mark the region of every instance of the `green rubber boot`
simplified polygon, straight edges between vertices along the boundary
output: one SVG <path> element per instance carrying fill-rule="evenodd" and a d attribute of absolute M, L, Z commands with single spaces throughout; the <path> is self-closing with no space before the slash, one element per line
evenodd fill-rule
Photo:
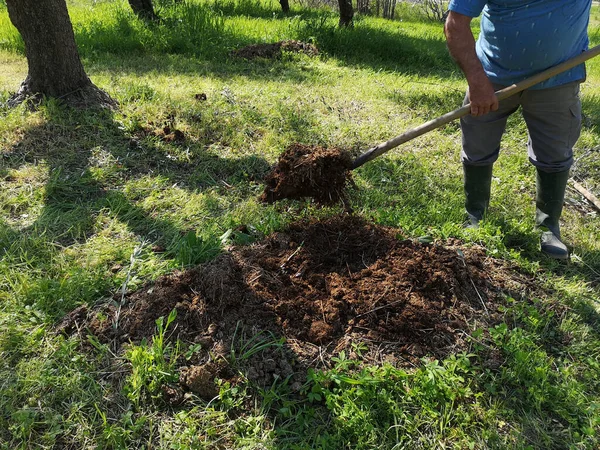
<path fill-rule="evenodd" d="M 569 258 L 569 252 L 566 246 L 561 240 L 559 220 L 562 212 L 566 187 L 569 176 L 569 170 L 551 173 L 542 171 L 537 168 L 537 177 L 536 214 L 536 225 L 542 232 L 540 243 L 542 252 L 551 258 L 564 260 Z"/>
<path fill-rule="evenodd" d="M 477 228 L 485 213 L 489 205 L 491 188 L 492 172 L 493 165 L 477 166 L 463 164 L 465 200 L 465 206 L 467 217 L 465 224 L 465 228 Z"/>

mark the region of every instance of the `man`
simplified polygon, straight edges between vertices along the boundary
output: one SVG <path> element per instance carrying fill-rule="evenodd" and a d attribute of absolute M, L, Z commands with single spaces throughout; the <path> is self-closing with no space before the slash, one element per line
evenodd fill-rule
<path fill-rule="evenodd" d="M 567 248 L 560 238 L 559 220 L 562 210 L 565 190 L 573 157 L 572 149 L 579 136 L 581 123 L 581 103 L 579 97 L 579 85 L 586 77 L 584 64 L 552 78 L 499 103 L 494 92 L 553 66 L 586 50 L 588 45 L 587 29 L 592 0 L 450 0 L 449 14 L 444 28 L 449 51 L 466 76 L 468 87 L 465 103 L 471 102 L 471 114 L 461 119 L 463 142 L 461 157 L 464 175 L 465 203 L 469 226 L 476 227 L 483 216 L 489 203 L 493 163 L 498 157 L 501 139 L 508 117 L 520 107 L 529 132 L 528 155 L 537 172 L 536 224 L 541 230 L 541 252 L 558 259 L 567 259 L 569 255 Z M 481 32 L 476 43 L 470 28 L 471 19 L 481 14 Z"/>

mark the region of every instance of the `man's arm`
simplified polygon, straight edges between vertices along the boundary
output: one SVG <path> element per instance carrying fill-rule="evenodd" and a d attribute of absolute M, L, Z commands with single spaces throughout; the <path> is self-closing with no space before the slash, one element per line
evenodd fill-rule
<path fill-rule="evenodd" d="M 451 55 L 455 60 L 465 75 L 469 86 L 469 95 L 471 107 L 471 114 L 474 116 L 479 116 L 498 110 L 498 101 L 495 95 L 493 85 L 485 73 L 480 61 L 477 56 L 475 48 L 475 40 L 470 27 L 471 17 L 451 11 L 450 11 L 444 27 L 448 48 Z"/>

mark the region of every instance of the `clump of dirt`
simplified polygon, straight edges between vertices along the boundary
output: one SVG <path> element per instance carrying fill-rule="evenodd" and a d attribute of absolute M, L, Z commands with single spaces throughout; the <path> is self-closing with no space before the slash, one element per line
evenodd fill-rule
<path fill-rule="evenodd" d="M 442 357 L 454 352 L 466 350 L 468 330 L 500 322 L 502 292 L 517 298 L 527 294 L 531 282 L 488 256 L 481 247 L 463 248 L 456 241 L 437 245 L 402 239 L 400 230 L 371 224 L 355 216 L 341 215 L 327 219 L 299 222 L 252 245 L 233 248 L 212 261 L 187 271 L 172 274 L 127 295 L 120 309 L 113 304 L 101 306 L 99 311 L 80 311 L 67 317 L 71 322 L 59 325 L 63 332 L 82 330 L 95 335 L 102 341 L 116 343 L 137 342 L 156 333 L 156 319 L 176 308 L 177 316 L 166 335 L 197 344 L 198 352 L 182 366 L 179 389 L 192 392 L 208 400 L 218 393 L 214 378 L 230 379 L 221 362 L 226 361 L 258 385 L 270 386 L 278 379 L 286 379 L 293 390 L 299 390 L 308 367 L 328 367 L 332 356 L 345 349 L 351 356 L 358 342 L 362 347 L 361 357 L 368 362 L 417 362 L 424 354 Z M 182 396 L 170 387 L 165 395 L 174 403 Z"/>
<path fill-rule="evenodd" d="M 165 142 L 171 143 L 175 142 L 180 143 L 184 142 L 186 138 L 184 133 L 180 130 L 166 125 L 160 128 L 155 128 L 147 127 L 142 130 L 141 133 L 142 136 L 152 136 L 156 137 Z"/>
<path fill-rule="evenodd" d="M 296 199 L 311 197 L 318 203 L 325 204 L 331 204 L 346 199 L 346 187 L 351 181 L 351 175 L 352 159 L 349 153 L 336 148 L 313 147 L 300 144 L 293 144 L 285 150 L 272 170 L 265 179 L 266 187 L 260 198 L 261 201 L 271 203 L 285 198 Z"/>
<path fill-rule="evenodd" d="M 274 43 L 252 44 L 247 46 L 233 51 L 232 54 L 235 56 L 247 59 L 262 58 L 270 59 L 279 58 L 283 51 L 307 54 L 311 56 L 316 56 L 319 52 L 317 47 L 312 44 L 296 40 L 285 40 Z"/>
<path fill-rule="evenodd" d="M 180 384 L 189 391 L 195 393 L 202 399 L 209 401 L 219 394 L 219 388 L 214 381 L 221 373 L 224 369 L 224 362 L 216 362 L 212 361 L 201 365 L 196 365 L 183 368 L 180 373 Z"/>
<path fill-rule="evenodd" d="M 184 132 L 175 126 L 175 114 L 169 114 L 162 123 L 156 123 L 152 121 L 136 130 L 129 143 L 130 147 L 134 148 L 139 147 L 141 139 L 148 137 L 154 137 L 164 142 L 168 143 L 181 144 L 185 143 L 188 138 Z"/>
<path fill-rule="evenodd" d="M 185 134 L 181 130 L 172 128 L 168 126 L 166 126 L 161 129 L 158 129 L 151 131 L 151 134 L 159 138 L 165 142 L 178 142 L 180 143 L 185 141 Z"/>

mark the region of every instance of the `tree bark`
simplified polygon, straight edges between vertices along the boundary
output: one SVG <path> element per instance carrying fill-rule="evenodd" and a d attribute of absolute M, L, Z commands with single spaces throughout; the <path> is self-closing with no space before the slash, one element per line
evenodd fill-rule
<path fill-rule="evenodd" d="M 287 14 L 290 11 L 289 0 L 279 0 L 280 3 L 282 8 L 282 11 Z"/>
<path fill-rule="evenodd" d="M 6 0 L 10 20 L 20 33 L 25 44 L 25 50 L 28 63 L 28 75 L 17 92 L 8 103 L 15 106 L 30 97 L 50 96 L 66 99 L 70 96 L 78 96 L 83 103 L 89 103 L 84 97 L 89 97 L 89 101 L 93 103 L 100 102 L 110 104 L 115 104 L 111 98 L 92 83 L 85 72 L 78 52 L 72 27 L 65 0 Z"/>
<path fill-rule="evenodd" d="M 352 4 L 352 0 L 338 0 L 340 12 L 339 27 L 351 27 L 353 24 L 353 17 L 354 13 Z"/>
<path fill-rule="evenodd" d="M 134 12 L 140 19 L 148 21 L 156 21 L 159 19 L 155 12 L 153 7 L 152 0 L 128 0 L 131 7 Z"/>
<path fill-rule="evenodd" d="M 383 17 L 387 19 L 393 19 L 394 15 L 396 0 L 383 0 Z"/>

